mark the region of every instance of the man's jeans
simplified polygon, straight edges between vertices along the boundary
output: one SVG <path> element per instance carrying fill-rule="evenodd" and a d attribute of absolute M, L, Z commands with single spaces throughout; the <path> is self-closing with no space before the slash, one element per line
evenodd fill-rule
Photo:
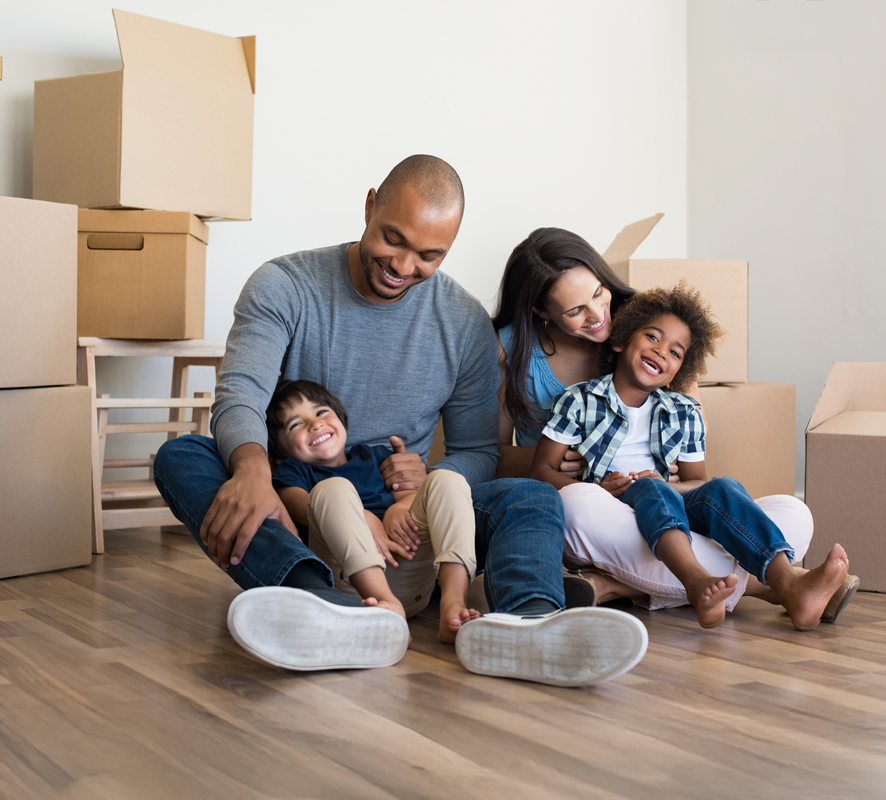
<path fill-rule="evenodd" d="M 546 599 L 561 608 L 565 602 L 562 577 L 564 526 L 562 504 L 558 493 L 552 486 L 527 479 L 505 479 L 476 485 L 471 489 L 475 512 L 478 573 L 485 570 L 485 592 L 490 609 L 505 613 L 532 599 Z M 188 435 L 164 443 L 159 450 L 154 465 L 155 482 L 161 494 L 177 518 L 185 524 L 205 552 L 198 533 L 203 520 L 221 486 L 230 478 L 212 438 Z M 252 540 L 241 563 L 230 567 L 228 573 L 243 589 L 280 585 L 295 565 L 306 558 L 320 565 L 331 588 L 333 584 L 331 571 L 306 545 L 275 520 L 265 520 Z"/>
<path fill-rule="evenodd" d="M 690 529 L 719 543 L 745 570 L 754 575 L 766 586 L 765 571 L 772 558 L 779 552 L 786 552 L 791 562 L 795 555 L 779 529 L 750 497 L 742 485 L 732 478 L 715 478 L 681 495 L 665 481 L 652 478 L 643 478 L 631 485 L 620 499 L 635 510 L 639 530 L 654 554 L 659 539 L 666 530 L 679 529 L 691 539 Z"/>

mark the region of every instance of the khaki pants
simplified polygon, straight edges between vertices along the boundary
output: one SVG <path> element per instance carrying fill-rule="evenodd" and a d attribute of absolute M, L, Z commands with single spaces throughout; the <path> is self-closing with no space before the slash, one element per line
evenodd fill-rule
<path fill-rule="evenodd" d="M 385 570 L 390 589 L 404 606 L 407 616 L 417 614 L 427 606 L 435 584 L 439 564 L 449 562 L 464 564 L 472 580 L 476 571 L 474 539 L 475 524 L 470 488 L 462 475 L 446 470 L 435 470 L 428 475 L 410 507 L 410 513 L 418 527 L 421 543 L 412 560 L 395 556 L 399 566 Z M 336 588 L 348 594 L 358 595 L 347 579 L 355 573 L 372 566 L 386 567 L 364 518 L 364 510 L 354 485 L 344 478 L 335 477 L 319 482 L 311 492 L 308 509 L 309 545 L 312 551 L 329 565 L 334 575 Z"/>

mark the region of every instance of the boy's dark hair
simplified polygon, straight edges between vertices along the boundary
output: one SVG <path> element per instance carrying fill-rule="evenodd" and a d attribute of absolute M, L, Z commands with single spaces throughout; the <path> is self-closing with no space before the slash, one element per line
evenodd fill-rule
<path fill-rule="evenodd" d="M 673 289 L 658 288 L 636 293 L 621 307 L 613 319 L 613 329 L 610 338 L 599 346 L 598 364 L 602 375 L 614 373 L 618 355 L 614 347 L 624 348 L 632 335 L 654 319 L 666 315 L 673 315 L 683 322 L 690 331 L 690 343 L 680 367 L 669 387 L 670 391 L 685 392 L 691 385 L 706 373 L 705 359 L 707 355 L 714 355 L 717 342 L 726 333 L 712 316 L 709 305 L 703 301 L 698 290 L 688 286 L 682 279 Z"/>
<path fill-rule="evenodd" d="M 323 385 L 307 380 L 283 380 L 278 383 L 270 401 L 266 414 L 268 434 L 268 456 L 274 467 L 287 458 L 279 450 L 278 436 L 283 424 L 280 413 L 289 401 L 304 401 L 327 406 L 336 414 L 347 432 L 348 420 L 347 414 L 340 400 Z"/>

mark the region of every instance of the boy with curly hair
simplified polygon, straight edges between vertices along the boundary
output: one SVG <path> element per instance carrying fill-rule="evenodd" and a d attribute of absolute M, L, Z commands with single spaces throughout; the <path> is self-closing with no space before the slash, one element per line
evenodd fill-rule
<path fill-rule="evenodd" d="M 575 482 L 558 471 L 566 450 L 572 446 L 588 461 L 583 480 L 593 481 L 635 510 L 639 530 L 657 558 L 682 582 L 702 628 L 714 628 L 725 619 L 725 602 L 739 582 L 736 574 L 714 577 L 698 562 L 691 548 L 690 529 L 719 543 L 740 565 L 773 591 L 775 600 L 784 606 L 797 630 L 816 628 L 829 601 L 848 574 L 848 558 L 842 546 L 835 544 L 824 563 L 812 571 L 791 567 L 795 555 L 778 528 L 753 501 L 739 482 L 731 478 L 705 479 L 705 427 L 698 402 L 682 393 L 705 372 L 705 356 L 714 354 L 717 341 L 724 334 L 697 292 L 682 282 L 672 289 L 656 289 L 635 294 L 615 316 L 611 338 L 600 347 L 600 367 L 604 377 L 568 388 L 557 401 L 535 455 L 531 476 L 560 488 Z M 668 484 L 669 465 L 677 461 L 680 483 Z"/>

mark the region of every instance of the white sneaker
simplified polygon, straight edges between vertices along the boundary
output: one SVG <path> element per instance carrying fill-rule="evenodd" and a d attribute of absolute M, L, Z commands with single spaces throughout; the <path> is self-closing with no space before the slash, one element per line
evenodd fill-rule
<path fill-rule="evenodd" d="M 540 617 L 523 618 L 508 614 L 492 613 L 462 625 L 456 639 L 456 653 L 464 668 L 479 674 L 520 679 L 558 686 L 576 686 L 602 683 L 623 674 L 639 663 L 647 649 L 648 635 L 644 625 L 636 618 L 622 611 L 604 608 L 574 608 L 554 612 Z"/>
<path fill-rule="evenodd" d="M 322 670 L 367 668 L 391 666 L 402 658 L 408 646 L 409 630 L 406 621 L 396 613 L 384 608 L 341 606 L 330 603 L 306 591 L 287 587 L 262 587 L 245 591 L 236 597 L 229 608 L 227 622 L 230 633 L 240 646 L 253 655 L 270 664 L 292 670 Z"/>

